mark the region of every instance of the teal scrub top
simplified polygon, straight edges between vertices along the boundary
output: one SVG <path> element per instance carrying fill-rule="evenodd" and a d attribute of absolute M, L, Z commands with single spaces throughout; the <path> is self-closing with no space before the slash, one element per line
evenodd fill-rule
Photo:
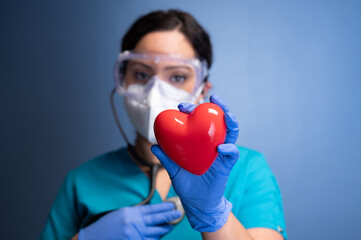
<path fill-rule="evenodd" d="M 39 239 L 71 239 L 86 223 L 91 217 L 99 213 L 128 206 L 132 206 L 144 200 L 148 195 L 150 184 L 150 180 L 133 161 L 125 148 L 102 155 L 82 164 L 77 168 L 69 172 L 56 197 L 41 235 Z M 262 227 L 273 229 L 281 233 L 287 239 L 281 195 L 278 184 L 263 155 L 255 151 L 239 146 L 240 157 L 230 174 L 224 195 L 233 205 L 232 212 L 245 228 Z M 190 239 L 194 240 L 202 238 L 200 233 L 192 229 L 186 217 L 181 221 L 173 230 L 161 239 L 167 240 Z M 163 202 L 160 195 L 156 192 L 150 202 L 151 204 Z M 172 186 L 167 197 L 177 196 Z"/>

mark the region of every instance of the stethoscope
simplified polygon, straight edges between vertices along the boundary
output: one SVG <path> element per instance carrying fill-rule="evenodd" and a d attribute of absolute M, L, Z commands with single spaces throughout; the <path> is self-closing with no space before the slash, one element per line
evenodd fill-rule
<path fill-rule="evenodd" d="M 148 204 L 154 195 L 156 190 L 155 183 L 157 174 L 159 170 L 163 166 L 160 164 L 151 164 L 146 161 L 138 155 L 134 148 L 130 143 L 120 123 L 116 110 L 114 103 L 114 96 L 116 92 L 116 87 L 111 92 L 110 100 L 111 104 L 112 112 L 116 122 L 118 128 L 120 132 L 127 144 L 127 150 L 136 161 L 141 164 L 145 166 L 150 167 L 151 171 L 150 172 L 150 189 L 148 195 L 145 199 L 134 206 L 139 206 Z M 164 200 L 170 202 L 174 202 L 175 208 L 183 213 L 181 217 L 177 219 L 168 223 L 174 225 L 180 222 L 183 218 L 185 214 L 183 207 L 180 200 L 178 196 L 175 196 Z M 87 221 L 84 227 L 88 226 L 96 221 L 100 218 L 109 213 L 116 210 L 116 209 L 104 212 L 95 215 Z"/>

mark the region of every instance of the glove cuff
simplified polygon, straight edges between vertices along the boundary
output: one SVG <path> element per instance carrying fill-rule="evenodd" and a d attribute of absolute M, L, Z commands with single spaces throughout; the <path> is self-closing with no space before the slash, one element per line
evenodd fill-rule
<path fill-rule="evenodd" d="M 93 239 L 92 234 L 89 233 L 85 227 L 83 230 L 82 228 L 79 232 L 78 236 L 78 240 L 91 240 Z"/>
<path fill-rule="evenodd" d="M 84 235 L 83 229 L 81 229 L 78 234 L 78 240 L 85 240 L 86 238 L 85 239 L 83 235 Z"/>
<path fill-rule="evenodd" d="M 222 195 L 222 201 L 218 206 L 212 213 L 204 212 L 201 210 L 185 204 L 183 205 L 188 219 L 193 229 L 202 232 L 214 232 L 220 229 L 227 221 L 230 213 L 233 206 L 231 202 L 230 202 Z"/>

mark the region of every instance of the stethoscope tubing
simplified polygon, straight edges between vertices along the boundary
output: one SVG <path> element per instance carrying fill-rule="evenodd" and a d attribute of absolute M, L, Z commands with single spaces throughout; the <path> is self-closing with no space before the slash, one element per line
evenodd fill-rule
<path fill-rule="evenodd" d="M 156 186 L 155 187 L 156 177 L 159 169 L 163 167 L 161 164 L 151 164 L 147 162 L 137 154 L 134 148 L 130 143 L 120 123 L 116 110 L 113 99 L 116 92 L 116 87 L 111 92 L 110 100 L 113 114 L 117 125 L 123 137 L 127 144 L 127 149 L 130 154 L 141 164 L 147 166 L 151 168 L 150 181 L 150 188 L 148 196 L 142 201 L 133 206 L 140 206 L 148 204 L 154 195 L 155 194 Z M 176 224 L 180 222 L 184 216 L 184 211 L 178 196 L 171 198 L 164 201 L 169 201 L 174 203 L 177 209 L 183 213 L 182 217 L 173 221 L 169 224 Z M 86 223 L 83 227 L 84 228 L 92 224 L 105 215 L 118 209 L 114 209 L 97 214 L 91 217 Z"/>

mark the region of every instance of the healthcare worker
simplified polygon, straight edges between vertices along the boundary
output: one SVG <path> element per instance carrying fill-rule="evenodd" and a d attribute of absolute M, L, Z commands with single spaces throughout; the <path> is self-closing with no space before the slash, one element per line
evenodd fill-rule
<path fill-rule="evenodd" d="M 117 92 L 123 96 L 125 109 L 137 133 L 135 144 L 100 156 L 83 164 L 68 174 L 55 199 L 40 239 L 215 239 L 287 239 L 281 197 L 277 182 L 262 154 L 243 147 L 235 146 L 238 135 L 238 123 L 221 98 L 212 95 L 209 101 L 220 106 L 225 113 L 227 132 L 225 142 L 217 147 L 219 155 L 208 171 L 200 176 L 192 174 L 181 168 L 165 155 L 156 143 L 153 130 L 154 119 L 162 110 L 174 108 L 188 114 L 205 98 L 211 86 L 207 78 L 209 69 L 212 63 L 212 48 L 208 34 L 190 14 L 176 10 L 152 12 L 138 19 L 130 28 L 123 39 L 120 53 L 116 62 L 114 73 Z M 180 202 L 167 200 L 179 196 Z M 154 191 L 149 193 L 150 184 Z M 182 218 L 182 208 L 186 217 Z M 222 79 L 226 85 L 226 79 Z"/>

